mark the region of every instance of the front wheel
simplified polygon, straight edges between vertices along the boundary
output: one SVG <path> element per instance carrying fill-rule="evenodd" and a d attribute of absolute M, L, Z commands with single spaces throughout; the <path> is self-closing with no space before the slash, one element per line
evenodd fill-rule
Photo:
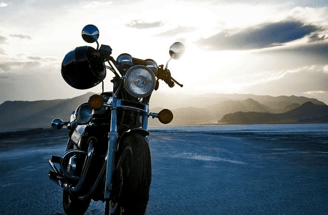
<path fill-rule="evenodd" d="M 91 199 L 83 201 L 78 199 L 78 198 L 70 194 L 68 191 L 64 190 L 63 193 L 63 206 L 64 210 L 67 215 L 83 215 L 87 210 L 89 206 Z"/>
<path fill-rule="evenodd" d="M 120 156 L 123 156 L 127 150 L 131 152 L 125 157 L 121 167 L 123 179 L 122 189 L 119 201 L 123 208 L 123 215 L 141 215 L 145 214 L 145 213 L 149 198 L 149 191 L 151 180 L 151 160 L 148 139 L 144 137 L 139 134 L 133 133 L 135 134 L 129 134 L 124 138 L 120 144 L 119 151 Z"/>

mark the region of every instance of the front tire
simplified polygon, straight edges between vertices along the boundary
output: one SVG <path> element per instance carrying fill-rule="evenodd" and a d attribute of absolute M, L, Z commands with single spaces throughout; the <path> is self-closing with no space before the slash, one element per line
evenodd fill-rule
<path fill-rule="evenodd" d="M 76 197 L 70 194 L 68 191 L 64 190 L 63 193 L 63 206 L 64 210 L 67 215 L 83 215 L 87 210 L 89 206 L 91 199 L 84 201 L 80 200 Z"/>
<path fill-rule="evenodd" d="M 133 133 L 135 134 L 129 134 L 121 141 L 119 152 L 121 156 L 126 148 L 132 152 L 125 158 L 122 164 L 123 178 L 123 185 L 120 199 L 119 201 L 122 206 L 124 210 L 124 215 L 144 215 L 145 213 L 149 198 L 149 192 L 151 180 L 151 161 L 149 145 L 147 138 L 139 134 Z"/>

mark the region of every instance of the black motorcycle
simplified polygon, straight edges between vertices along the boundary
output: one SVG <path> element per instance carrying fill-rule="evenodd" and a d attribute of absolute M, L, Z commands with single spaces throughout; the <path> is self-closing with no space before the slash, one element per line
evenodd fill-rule
<path fill-rule="evenodd" d="M 107 45 L 98 45 L 99 29 L 93 25 L 86 25 L 82 31 L 82 38 L 89 43 L 97 42 L 97 49 L 87 46 L 77 47 L 66 55 L 62 63 L 61 75 L 71 87 L 78 89 L 88 89 L 102 83 L 103 89 L 100 95 L 92 95 L 87 103 L 81 104 L 72 114 L 69 121 L 65 122 L 60 119 L 54 119 L 51 123 L 52 127 L 58 129 L 65 127 L 69 130 L 69 137 L 65 153 L 60 157 L 54 156 L 48 161 L 53 170 L 49 172 L 49 178 L 63 189 L 63 207 L 66 214 L 84 214 L 87 210 L 91 200 L 106 202 L 105 214 L 144 214 L 149 200 L 149 189 L 151 181 L 151 158 L 148 139 L 148 117 L 157 118 L 164 124 L 170 123 L 173 118 L 172 112 L 166 108 L 158 113 L 149 112 L 149 102 L 152 92 L 158 89 L 160 79 L 172 87 L 176 84 L 182 87 L 172 76 L 166 65 L 157 65 L 155 61 L 151 59 L 142 60 L 125 53 L 118 56 L 115 61 L 111 55 L 112 49 Z M 185 49 L 182 43 L 176 42 L 169 49 L 170 59 L 179 59 L 183 53 Z M 106 75 L 106 68 L 114 73 L 112 92 L 104 92 L 104 79 Z"/>

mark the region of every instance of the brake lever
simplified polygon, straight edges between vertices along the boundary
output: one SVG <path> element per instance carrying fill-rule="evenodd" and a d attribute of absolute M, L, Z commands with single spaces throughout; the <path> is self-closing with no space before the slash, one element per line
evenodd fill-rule
<path fill-rule="evenodd" d="M 172 81 L 174 82 L 181 87 L 183 87 L 183 84 L 181 84 L 177 81 L 171 76 Z"/>

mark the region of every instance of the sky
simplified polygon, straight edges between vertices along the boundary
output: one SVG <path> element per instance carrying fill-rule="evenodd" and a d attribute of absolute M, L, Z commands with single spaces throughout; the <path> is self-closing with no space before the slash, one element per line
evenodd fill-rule
<path fill-rule="evenodd" d="M 143 59 L 152 58 L 159 64 L 165 64 L 169 59 L 169 47 L 176 41 L 184 43 L 186 48 L 185 54 L 181 59 L 170 61 L 169 68 L 173 77 L 185 86 L 170 88 L 162 81 L 159 91 L 170 93 L 195 94 L 218 93 L 245 93 L 276 96 L 283 95 L 292 95 L 316 98 L 328 104 L 328 0 L 313 1 L 309 0 L 277 0 L 273 1 L 245 0 L 234 1 L 214 0 L 168 0 L 164 1 L 150 0 L 77 1 L 69 0 L 45 1 L 37 0 L 0 0 L 0 104 L 7 100 L 23 100 L 27 101 L 69 98 L 90 92 L 101 92 L 101 85 L 87 90 L 77 90 L 66 84 L 61 75 L 61 62 L 66 54 L 77 47 L 86 45 L 96 47 L 96 44 L 85 43 L 81 36 L 82 28 L 88 24 L 95 24 L 100 30 L 99 43 L 112 46 L 114 59 L 121 53 L 128 53 L 135 57 Z M 112 85 L 110 81 L 114 75 L 108 70 L 104 90 L 111 91 Z"/>

